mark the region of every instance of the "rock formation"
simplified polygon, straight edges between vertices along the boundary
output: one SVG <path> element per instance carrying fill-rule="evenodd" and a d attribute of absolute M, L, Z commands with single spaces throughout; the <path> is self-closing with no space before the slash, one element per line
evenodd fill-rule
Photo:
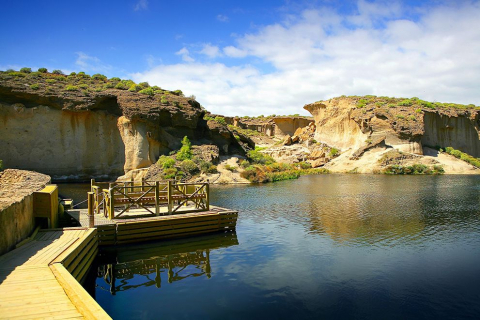
<path fill-rule="evenodd" d="M 157 160 L 160 155 L 178 149 L 182 138 L 187 135 L 194 144 L 215 144 L 222 154 L 243 153 L 242 149 L 230 131 L 225 127 L 203 120 L 205 111 L 197 101 L 183 96 L 179 93 L 156 88 L 138 92 L 134 89 L 126 91 L 122 88 L 120 80 L 110 80 L 90 77 L 85 75 L 66 76 L 54 74 L 22 74 L 18 72 L 0 72 L 0 156 L 6 168 L 19 168 L 38 171 L 50 175 L 54 179 L 65 179 L 114 178 L 132 170 L 148 167 Z"/>

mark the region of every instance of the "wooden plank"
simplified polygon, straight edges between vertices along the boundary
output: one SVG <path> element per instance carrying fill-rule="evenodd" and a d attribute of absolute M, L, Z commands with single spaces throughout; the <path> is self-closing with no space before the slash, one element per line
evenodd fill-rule
<path fill-rule="evenodd" d="M 79 261 L 75 267 L 73 272 L 70 273 L 77 279 L 79 279 L 78 275 L 80 275 L 81 274 L 83 270 L 87 270 L 89 269 L 92 262 L 98 252 L 98 247 L 95 242 L 95 246 L 91 248 L 93 250 L 86 252 L 86 253 L 81 261 Z"/>
<path fill-rule="evenodd" d="M 91 266 L 98 253 L 98 246 L 92 253 L 89 258 L 87 255 L 87 258 L 88 260 L 83 267 L 78 273 L 75 277 L 80 284 L 83 284 L 86 277 L 87 276 Z"/>
<path fill-rule="evenodd" d="M 75 305 L 82 315 L 89 319 L 112 319 L 98 304 L 81 286 L 65 268 L 59 263 L 55 263 L 50 266 L 55 276 L 64 289 L 70 299 Z"/>
<path fill-rule="evenodd" d="M 55 259 L 55 262 L 61 262 L 67 265 L 69 265 L 76 256 L 82 249 L 85 246 L 91 241 L 94 240 L 97 233 L 97 231 L 95 228 L 91 228 L 86 232 L 82 238 L 72 246 L 71 246 L 65 251 Z"/>
<path fill-rule="evenodd" d="M 197 227 L 193 228 L 183 229 L 168 230 L 155 232 L 145 233 L 141 233 L 130 235 L 123 236 L 118 234 L 117 238 L 117 242 L 120 243 L 124 240 L 152 238 L 156 238 L 159 236 L 175 235 L 178 234 L 187 235 L 192 232 L 199 231 L 207 232 L 208 231 L 218 231 L 220 227 L 213 225 L 206 225 L 208 226 Z"/>

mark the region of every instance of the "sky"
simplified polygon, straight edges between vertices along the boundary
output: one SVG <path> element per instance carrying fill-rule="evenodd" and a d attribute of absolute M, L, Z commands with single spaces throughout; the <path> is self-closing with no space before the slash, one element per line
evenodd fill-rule
<path fill-rule="evenodd" d="M 186 96 L 193 95 L 208 110 L 217 114 L 242 116 L 308 114 L 302 107 L 306 104 L 343 95 L 370 95 L 400 97 L 418 97 L 425 100 L 480 105 L 480 1 L 446 0 L 417 1 L 401 0 L 316 1 L 270 0 L 212 0 L 204 1 L 184 0 L 50 1 L 16 1 L 2 1 L 0 25 L 0 70 L 43 67 L 62 70 L 66 73 L 83 71 L 89 74 L 100 73 L 109 76 L 149 83 L 170 90 L 181 89 Z"/>

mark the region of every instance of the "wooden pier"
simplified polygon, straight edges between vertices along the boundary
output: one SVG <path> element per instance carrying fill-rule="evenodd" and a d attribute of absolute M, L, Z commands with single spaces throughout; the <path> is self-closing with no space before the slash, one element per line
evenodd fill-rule
<path fill-rule="evenodd" d="M 89 245 L 95 237 L 96 229 L 72 228 L 68 230 L 55 230 L 39 231 L 31 241 L 16 249 L 0 257 L 0 319 L 80 319 L 84 318 L 97 319 L 111 319 L 91 296 L 86 292 L 77 280 L 81 281 L 90 266 L 91 261 L 88 257 L 96 255 L 96 245 Z M 75 278 L 71 273 L 77 274 Z M 78 263 L 81 259 L 82 263 Z"/>
<path fill-rule="evenodd" d="M 119 183 L 108 183 L 108 188 L 103 188 L 92 179 L 91 191 L 88 195 L 88 209 L 67 211 L 82 225 L 78 228 L 41 230 L 20 247 L 0 257 L 0 319 L 111 319 L 90 295 L 81 286 L 96 255 L 99 247 L 154 240 L 184 237 L 215 232 L 232 232 L 236 227 L 238 212 L 209 205 L 209 184 L 189 184 L 173 182 L 164 183 L 143 181 L 140 185 L 133 182 Z M 209 269 L 209 259 L 206 265 Z"/>

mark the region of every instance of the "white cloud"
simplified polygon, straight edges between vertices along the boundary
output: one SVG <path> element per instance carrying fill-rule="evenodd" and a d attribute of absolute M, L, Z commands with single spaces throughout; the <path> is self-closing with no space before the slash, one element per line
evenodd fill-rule
<path fill-rule="evenodd" d="M 135 11 L 146 10 L 148 9 L 148 0 L 139 0 L 135 5 L 134 9 Z"/>
<path fill-rule="evenodd" d="M 413 20 L 401 15 L 408 9 L 396 3 L 390 4 L 359 1 L 356 15 L 345 16 L 330 9 L 306 10 L 296 16 L 291 15 L 284 22 L 263 26 L 256 31 L 236 38 L 236 45 L 223 47 L 223 53 L 228 57 L 239 58 L 237 66 L 229 66 L 220 63 L 163 65 L 135 75 L 136 79 L 175 89 L 179 88 L 189 94 L 195 94 L 198 100 L 210 111 L 230 115 L 286 114 L 305 113 L 302 108 L 304 104 L 341 95 L 361 95 L 370 94 L 403 97 L 417 96 L 427 100 L 449 102 L 480 104 L 478 85 L 480 81 L 480 18 L 480 2 L 468 2 L 452 5 L 444 5 L 418 12 L 419 17 Z M 183 48 L 178 54 L 188 58 L 193 61 L 187 49 Z M 264 71 L 259 66 L 266 64 L 273 66 L 273 70 Z M 259 61 L 258 67 L 248 65 L 246 61 Z M 212 57 L 216 55 L 218 47 L 208 44 L 216 49 L 211 51 Z"/>
<path fill-rule="evenodd" d="M 76 65 L 81 68 L 81 71 L 100 72 L 108 72 L 112 70 L 112 66 L 109 65 L 104 63 L 98 58 L 87 54 L 82 52 L 76 52 L 77 58 L 75 62 Z"/>
<path fill-rule="evenodd" d="M 178 55 L 182 56 L 182 60 L 186 62 L 192 62 L 196 60 L 190 56 L 190 54 L 189 50 L 185 47 L 183 47 L 183 48 L 175 53 L 177 55 Z"/>
<path fill-rule="evenodd" d="M 221 14 L 220 14 L 218 15 L 217 16 L 217 20 L 221 22 L 227 22 L 229 21 L 229 17 L 225 15 Z"/>
<path fill-rule="evenodd" d="M 219 47 L 211 45 L 212 44 L 204 44 L 202 50 L 198 52 L 209 57 L 210 58 L 215 58 L 221 56 L 221 51 L 220 53 Z"/>

